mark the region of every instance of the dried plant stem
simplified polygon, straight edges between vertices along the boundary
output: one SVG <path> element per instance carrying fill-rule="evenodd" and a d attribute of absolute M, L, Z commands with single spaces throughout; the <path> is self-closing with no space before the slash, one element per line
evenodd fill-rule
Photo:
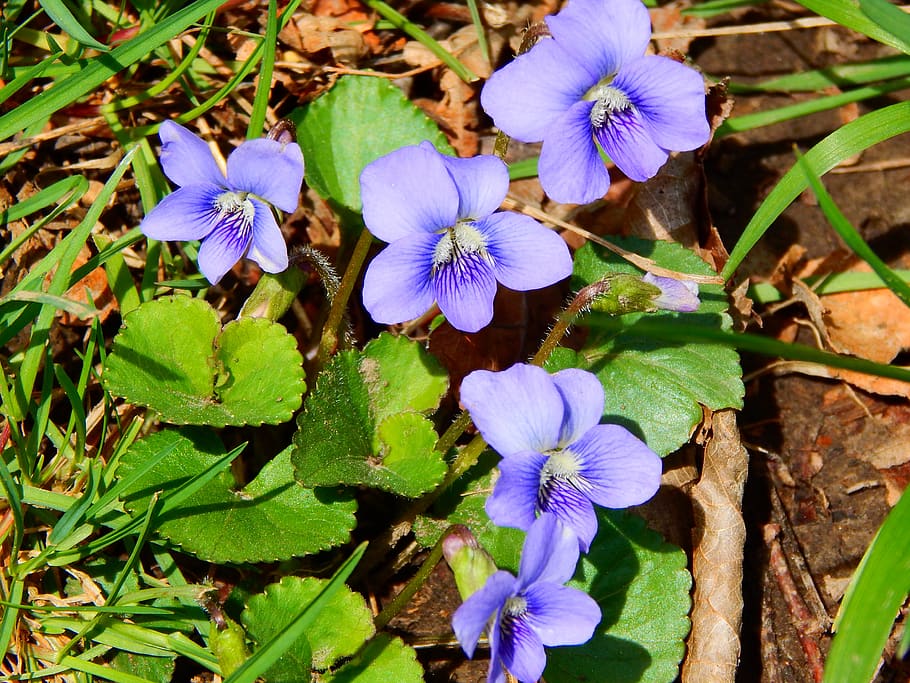
<path fill-rule="evenodd" d="M 690 280 L 700 284 L 717 284 L 722 285 L 726 282 L 720 276 L 707 276 L 689 273 L 682 273 L 664 268 L 658 265 L 652 260 L 634 253 L 608 241 L 589 231 L 555 217 L 539 209 L 530 206 L 512 197 L 508 197 L 504 200 L 503 208 L 520 212 L 537 220 L 569 231 L 579 235 L 590 241 L 600 245 L 641 269 L 659 276 Z"/>
<path fill-rule="evenodd" d="M 381 631 L 407 604 L 413 596 L 426 581 L 442 557 L 442 545 L 444 540 L 450 532 L 451 526 L 440 537 L 416 573 L 398 594 L 374 619 L 374 626 L 377 631 Z"/>

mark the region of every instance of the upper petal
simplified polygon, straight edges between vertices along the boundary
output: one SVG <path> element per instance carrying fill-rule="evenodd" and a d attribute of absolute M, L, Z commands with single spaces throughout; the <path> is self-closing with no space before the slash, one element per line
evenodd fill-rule
<path fill-rule="evenodd" d="M 698 148 L 705 144 L 710 136 L 710 127 L 706 118 L 704 83 L 702 75 L 694 69 L 663 56 L 648 56 L 626 63 L 612 84 L 624 92 L 638 109 L 653 141 L 665 150 L 686 151 Z"/>
<path fill-rule="evenodd" d="M 544 512 L 534 523 L 529 530 L 523 547 L 518 577 L 519 585 L 524 588 L 539 582 L 561 584 L 569 580 L 574 574 L 579 555 L 579 547 L 575 534 L 560 521 L 554 514 Z"/>
<path fill-rule="evenodd" d="M 364 306 L 376 322 L 387 324 L 399 323 L 419 317 L 434 303 L 435 295 L 430 274 L 433 251 L 438 235 L 423 233 L 393 242 L 375 256 L 366 271 L 362 293 Z"/>
<path fill-rule="evenodd" d="M 257 263 L 263 271 L 270 273 L 278 273 L 288 269 L 288 254 L 286 242 L 271 210 L 266 204 L 251 198 L 255 208 L 252 236 L 251 242 L 247 257 Z"/>
<path fill-rule="evenodd" d="M 260 138 L 244 142 L 231 153 L 227 162 L 227 179 L 233 190 L 253 193 L 288 213 L 295 211 L 299 202 L 299 197 L 304 175 L 304 162 L 302 152 L 297 143 L 283 144 L 275 140 Z"/>
<path fill-rule="evenodd" d="M 517 581 L 513 575 L 505 571 L 498 571 L 489 577 L 484 586 L 473 594 L 457 609 L 452 618 L 452 626 L 458 640 L 468 657 L 472 657 L 478 640 L 492 616 L 501 610 L 506 600 L 514 594 Z"/>
<path fill-rule="evenodd" d="M 660 485 L 662 466 L 661 458 L 641 440 L 619 425 L 596 425 L 569 448 L 581 466 L 579 474 L 589 485 L 585 493 L 596 504 L 610 508 L 621 508 L 644 503 L 656 493 Z"/>
<path fill-rule="evenodd" d="M 546 22 L 556 42 L 580 64 L 585 65 L 597 80 L 616 73 L 624 62 L 642 56 L 645 52 L 651 37 L 651 21 L 647 10 L 640 0 L 571 0 L 559 14 L 545 18 Z"/>
<path fill-rule="evenodd" d="M 508 169 L 502 160 L 492 155 L 482 155 L 469 158 L 456 158 L 443 155 L 442 158 L 455 183 L 459 196 L 458 219 L 479 218 L 489 215 L 499 208 L 508 191 L 509 183 Z"/>
<path fill-rule="evenodd" d="M 496 282 L 492 267 L 481 254 L 477 252 L 458 256 L 454 262 L 439 267 L 433 278 L 433 283 L 437 302 L 446 319 L 457 329 L 464 332 L 473 333 L 486 326 L 493 317 L 493 303 L 496 292 Z"/>
<path fill-rule="evenodd" d="M 164 241 L 184 241 L 201 239 L 215 228 L 215 200 L 225 189 L 212 184 L 192 184 L 178 189 L 166 197 L 146 215 L 139 226 L 142 233 L 153 239 Z"/>
<path fill-rule="evenodd" d="M 595 629 L 602 617 L 600 608 L 595 600 L 582 591 L 570 587 L 546 583 L 539 583 L 528 588 L 524 593 L 528 605 L 527 622 L 539 636 L 545 646 L 577 645 L 587 642 L 593 635 Z"/>
<path fill-rule="evenodd" d="M 563 447 L 577 440 L 594 425 L 598 424 L 603 413 L 605 399 L 603 386 L 592 372 L 571 368 L 555 373 L 552 378 L 564 402 L 565 409 L 559 446 Z"/>
<path fill-rule="evenodd" d="M 524 364 L 517 364 L 502 372 L 479 370 L 470 373 L 461 384 L 461 402 L 468 409 L 475 424 L 488 444 L 503 456 L 525 451 L 543 452 L 556 446 L 561 428 L 563 405 L 562 400 L 549 374 L 541 368 Z"/>
<path fill-rule="evenodd" d="M 654 176 L 669 157 L 667 151 L 656 143 L 651 136 L 649 126 L 645 123 L 642 112 L 629 108 L 609 115 L 604 124 L 594 129 L 594 135 L 604 150 L 616 165 L 632 180 L 642 182 Z"/>
<path fill-rule="evenodd" d="M 364 221 L 372 234 L 384 241 L 389 242 L 417 233 L 433 232 L 454 225 L 458 217 L 459 197 L 455 183 L 438 151 L 419 146 L 407 146 L 394 151 L 372 162 L 363 169 L 360 179 Z"/>
<path fill-rule="evenodd" d="M 246 252 L 251 242 L 252 236 L 252 225 L 245 222 L 241 214 L 234 213 L 227 216 L 220 216 L 219 222 L 214 229 L 203 241 L 199 250 L 198 259 L 199 269 L 209 282 L 216 285 L 224 275 Z"/>
<path fill-rule="evenodd" d="M 556 233 L 546 228 L 530 217 L 512 212 L 505 211 L 496 213 L 473 223 L 486 240 L 488 250 L 493 259 L 496 279 L 511 290 L 524 291 L 542 288 L 560 281 L 572 274 L 572 259 L 565 241 Z"/>
<path fill-rule="evenodd" d="M 187 129 L 174 121 L 166 120 L 160 125 L 159 134 L 162 144 L 159 160 L 166 177 L 179 186 L 201 183 L 209 183 L 224 187 L 225 179 L 206 143 Z"/>
<path fill-rule="evenodd" d="M 582 101 L 575 104 L 547 129 L 538 165 L 539 178 L 543 189 L 550 198 L 557 202 L 582 204 L 591 202 L 602 197 L 608 190 L 610 183 L 609 173 L 599 155 L 592 136 L 590 113 L 595 103 L 588 101 Z"/>
<path fill-rule="evenodd" d="M 580 65 L 552 39 L 546 38 L 541 40 L 528 52 L 521 55 L 501 69 L 495 72 L 485 84 L 481 93 L 481 104 L 484 110 L 494 121 L 495 125 L 508 135 L 524 142 L 536 142 L 544 139 L 544 135 L 549 126 L 583 96 L 597 81 L 586 68 Z"/>

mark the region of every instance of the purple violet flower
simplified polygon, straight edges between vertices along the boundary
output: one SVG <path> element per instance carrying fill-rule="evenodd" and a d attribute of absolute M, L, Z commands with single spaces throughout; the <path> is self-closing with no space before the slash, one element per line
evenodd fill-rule
<path fill-rule="evenodd" d="M 288 213 L 297 209 L 304 172 L 303 154 L 297 143 L 284 143 L 264 138 L 245 141 L 231 153 L 227 161 L 227 178 L 220 170 L 206 143 L 181 125 L 167 119 L 162 123 L 159 133 L 162 143 L 160 162 L 166 176 L 180 187 L 161 201 L 141 222 L 140 229 L 148 238 L 171 241 L 202 240 L 198 258 L 199 269 L 209 282 L 215 285 L 244 254 L 267 272 L 276 273 L 287 269 L 288 257 L 286 243 L 268 202 Z"/>
<path fill-rule="evenodd" d="M 649 272 L 643 276 L 642 281 L 658 288 L 662 291 L 653 301 L 659 309 L 680 312 L 695 312 L 700 305 L 698 284 L 690 280 L 681 280 L 655 275 Z"/>
<path fill-rule="evenodd" d="M 552 512 L 576 534 L 582 550 L 586 551 L 596 534 L 598 524 L 593 504 L 611 508 L 622 508 L 643 503 L 655 494 L 660 484 L 662 466 L 660 457 L 643 442 L 619 425 L 599 423 L 604 407 L 603 387 L 592 373 L 578 369 L 566 369 L 551 375 L 537 366 L 517 364 L 502 372 L 474 371 L 462 381 L 460 398 L 483 437 L 502 457 L 499 465 L 500 475 L 485 506 L 490 519 L 497 525 L 529 530 L 539 513 Z"/>
<path fill-rule="evenodd" d="M 363 290 L 363 303 L 375 321 L 388 324 L 404 322 L 422 315 L 436 300 L 451 325 L 465 332 L 476 332 L 491 321 L 497 282 L 518 291 L 538 289 L 559 281 L 571 274 L 572 262 L 567 246 L 559 236 L 525 215 L 497 210 L 507 193 L 509 181 L 506 165 L 494 156 L 480 156 L 468 159 L 451 158 L 440 153 L 428 141 L 416 146 L 403 147 L 367 165 L 360 177 L 364 221 L 373 235 L 390 244 L 372 260 L 366 272 Z"/>
<path fill-rule="evenodd" d="M 526 683 L 538 681 L 546 666 L 545 646 L 576 645 L 589 641 L 601 619 L 600 608 L 592 598 L 583 592 L 563 585 L 574 573 L 579 554 L 577 539 L 553 515 L 543 514 L 530 529 L 524 544 L 517 578 L 507 571 L 498 571 L 490 577 L 482 588 L 468 598 L 456 611 L 452 618 L 453 629 L 467 656 L 472 658 L 479 636 L 488 628 L 491 653 L 488 683 L 501 683 L 506 680 L 503 665 L 513 676 Z"/>
<path fill-rule="evenodd" d="M 654 176 L 667 159 L 668 152 L 698 149 L 711 135 L 706 117 L 703 77 L 695 70 L 663 56 L 644 56 L 651 34 L 649 12 L 639 0 L 571 0 L 559 14 L 545 18 L 552 38 L 545 38 L 493 75 L 483 87 L 481 105 L 503 132 L 523 142 L 543 141 L 539 164 L 539 179 L 547 195 L 561 203 L 587 203 L 604 196 L 611 182 L 599 154 L 594 140 L 630 179 L 641 182 Z"/>

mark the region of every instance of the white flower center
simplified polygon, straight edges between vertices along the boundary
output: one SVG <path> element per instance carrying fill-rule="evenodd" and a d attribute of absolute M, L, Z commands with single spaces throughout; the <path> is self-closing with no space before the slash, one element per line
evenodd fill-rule
<path fill-rule="evenodd" d="M 608 84 L 601 83 L 595 86 L 582 98 L 589 101 L 594 100 L 594 105 L 590 114 L 591 123 L 596 128 L 601 127 L 611 115 L 634 107 L 627 95 L 620 89 Z"/>
<path fill-rule="evenodd" d="M 576 479 L 580 470 L 580 466 L 574 454 L 568 450 L 560 450 L 552 452 L 541 470 L 540 478 L 541 486 L 545 486 L 547 482 L 553 479 L 558 479 L 566 481 L 571 481 Z"/>
<path fill-rule="evenodd" d="M 486 241 L 482 234 L 469 222 L 460 221 L 453 226 L 447 228 L 434 249 L 432 268 L 434 273 L 446 266 L 452 264 L 459 265 L 467 257 L 475 253 L 492 264 L 492 258 L 486 249 Z"/>
<path fill-rule="evenodd" d="M 228 218 L 233 222 L 240 220 L 243 226 L 248 226 L 252 224 L 255 213 L 255 208 L 253 204 L 249 199 L 249 192 L 243 192 L 225 191 L 216 197 L 214 204 L 220 218 Z"/>

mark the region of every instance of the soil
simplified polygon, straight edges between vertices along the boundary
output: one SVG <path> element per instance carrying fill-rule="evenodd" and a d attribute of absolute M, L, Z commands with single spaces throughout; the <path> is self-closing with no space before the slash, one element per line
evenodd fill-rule
<path fill-rule="evenodd" d="M 884 394 L 840 380 L 808 376 L 803 368 L 774 368 L 766 358 L 745 356 L 747 397 L 739 426 L 751 457 L 744 507 L 747 529 L 744 625 L 739 683 L 799 683 L 814 681 L 830 643 L 831 624 L 847 582 L 879 525 L 910 479 L 910 406 L 906 395 Z M 766 194 L 794 162 L 793 145 L 805 151 L 831 131 L 860 114 L 906 98 L 904 91 L 871 101 L 716 140 L 706 154 L 707 199 L 713 222 L 729 250 Z M 693 60 L 706 74 L 746 82 L 893 53 L 876 43 L 839 28 L 822 28 L 695 39 L 687 48 Z M 866 151 L 855 163 L 825 177 L 825 183 L 844 213 L 889 264 L 906 268 L 910 262 L 910 205 L 902 188 L 910 187 L 910 136 L 904 135 Z M 447 569 L 442 565 L 391 627 L 417 646 L 430 682 L 486 680 L 486 661 L 463 662 L 451 637 L 449 618 L 459 601 Z M 786 278 L 784 272 L 821 259 L 841 258 L 844 248 L 811 196 L 803 195 L 782 215 L 740 268 L 736 279 Z M 28 172 L 47 183 L 60 167 L 108 155 L 111 141 L 101 134 L 92 140 L 63 138 L 53 146 L 42 145 L 27 163 Z M 800 302 L 776 311 L 757 307 L 765 333 L 812 344 L 811 310 Z M 428 21 L 438 39 L 465 25 L 462 6 L 426 2 L 411 9 L 414 19 Z M 411 81 L 411 96 L 438 117 L 447 115 L 432 100 L 439 97 L 438 69 Z M 736 95 L 733 116 L 789 104 L 807 96 Z M 910 666 L 894 659 L 893 652 L 902 627 L 902 616 L 886 651 L 885 663 L 875 679 L 880 683 L 910 680 Z M 750 24 L 794 16 L 793 6 L 775 3 L 716 22 Z M 315 79 L 285 82 L 276 90 L 290 105 L 313 98 L 328 82 Z M 138 197 L 128 191 L 121 195 L 122 206 L 104 218 L 106 225 L 135 225 L 139 216 Z M 311 239 L 322 228 L 331 233 L 331 217 L 320 216 L 318 207 L 308 209 Z M 489 124 L 468 108 L 481 139 L 476 143 L 487 149 L 493 142 Z M 538 18 L 554 8 L 555 2 L 513 12 L 515 16 Z M 0 189 L 16 196 L 25 177 L 6 177 Z M 82 334 L 64 333 L 57 341 L 61 356 Z M 862 310 L 865 295 L 859 294 L 851 305 Z M 383 36 L 387 52 L 400 44 Z M 816 660 L 806 636 L 821 649 Z M 324 49 L 320 58 L 330 64 L 333 57 Z M 512 30 L 502 28 L 503 44 Z M 50 245 L 54 235 L 42 233 Z"/>

